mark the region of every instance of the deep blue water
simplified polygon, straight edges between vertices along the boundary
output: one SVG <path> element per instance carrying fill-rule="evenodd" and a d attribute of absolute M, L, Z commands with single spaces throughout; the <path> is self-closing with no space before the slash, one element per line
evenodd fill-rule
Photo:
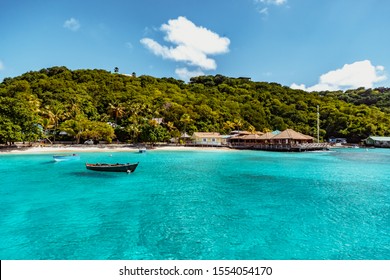
<path fill-rule="evenodd" d="M 333 152 L 287 153 L 252 151 L 169 151 L 155 150 L 142 154 L 134 152 L 82 153 L 79 162 L 52 162 L 52 154 L 34 155 L 0 155 L 0 259 L 105 259 L 187 259 L 194 260 L 237 259 L 330 260 L 346 259 L 390 259 L 390 149 L 341 149 Z M 84 162 L 137 162 L 141 162 L 133 174 L 103 173 L 85 170 Z"/>

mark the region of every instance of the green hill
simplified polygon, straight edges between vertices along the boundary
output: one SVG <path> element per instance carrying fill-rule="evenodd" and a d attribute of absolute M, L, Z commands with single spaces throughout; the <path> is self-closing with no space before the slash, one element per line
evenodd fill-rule
<path fill-rule="evenodd" d="M 110 141 L 114 139 L 131 142 L 156 141 L 166 141 L 172 137 L 176 137 L 185 131 L 190 134 L 195 131 L 214 131 L 228 134 L 231 130 L 268 131 L 290 128 L 308 135 L 316 136 L 317 104 L 320 108 L 320 138 L 325 139 L 331 136 L 347 138 L 351 142 L 357 142 L 371 135 L 390 135 L 390 89 L 359 89 L 342 92 L 317 92 L 309 93 L 272 83 L 251 81 L 246 78 L 232 78 L 219 75 L 192 78 L 188 84 L 173 78 L 156 78 L 149 76 L 124 75 L 101 70 L 70 70 L 65 67 L 54 67 L 34 72 L 29 72 L 14 78 L 6 78 L 0 85 L 0 143 L 19 141 L 33 141 L 47 136 L 51 141 L 61 139 L 75 139 L 79 142 L 89 138 Z M 66 131 L 68 136 L 60 136 L 59 131 Z"/>

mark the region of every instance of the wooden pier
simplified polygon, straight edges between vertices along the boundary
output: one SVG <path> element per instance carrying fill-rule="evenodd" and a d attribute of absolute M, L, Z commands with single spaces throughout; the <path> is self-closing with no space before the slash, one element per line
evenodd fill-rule
<path fill-rule="evenodd" d="M 271 151 L 292 152 L 297 152 L 314 151 L 329 150 L 329 146 L 328 143 L 306 143 L 302 144 L 270 144 L 246 145 L 231 145 L 230 148 L 236 149 L 257 150 Z"/>

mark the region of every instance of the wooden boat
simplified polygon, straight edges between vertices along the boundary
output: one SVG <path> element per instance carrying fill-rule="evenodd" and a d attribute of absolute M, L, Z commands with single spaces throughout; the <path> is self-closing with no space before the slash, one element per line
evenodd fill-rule
<path fill-rule="evenodd" d="M 80 156 L 77 154 L 70 154 L 66 155 L 53 155 L 53 160 L 57 162 L 61 161 L 65 161 L 76 160 L 80 159 Z"/>
<path fill-rule="evenodd" d="M 89 170 L 97 171 L 112 172 L 125 172 L 129 173 L 134 172 L 138 165 L 138 161 L 137 163 L 128 163 L 122 164 L 118 163 L 114 164 L 102 163 L 90 164 L 86 163 L 86 168 Z"/>

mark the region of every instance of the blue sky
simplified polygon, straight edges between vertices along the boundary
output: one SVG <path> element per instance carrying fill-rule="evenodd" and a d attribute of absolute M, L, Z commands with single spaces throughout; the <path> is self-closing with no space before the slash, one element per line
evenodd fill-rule
<path fill-rule="evenodd" d="M 3 0 L 0 13 L 0 79 L 17 76 L 26 72 L 54 66 L 65 66 L 71 69 L 104 69 L 112 72 L 117 66 L 120 73 L 180 78 L 187 81 L 191 76 L 220 74 L 233 77 L 251 77 L 253 81 L 267 81 L 310 91 L 327 89 L 332 90 L 366 87 L 390 86 L 388 71 L 390 64 L 389 46 L 390 40 L 386 30 L 390 27 L 390 0 L 233 0 L 114 0 Z"/>

